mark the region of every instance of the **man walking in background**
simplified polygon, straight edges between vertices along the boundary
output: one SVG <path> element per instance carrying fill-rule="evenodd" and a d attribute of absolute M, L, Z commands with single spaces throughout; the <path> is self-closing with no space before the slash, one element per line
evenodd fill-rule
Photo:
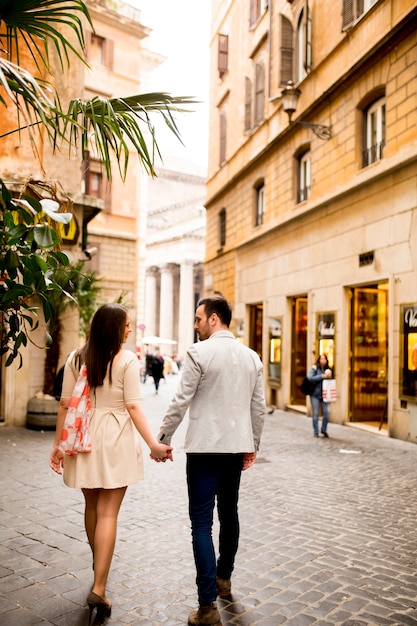
<path fill-rule="evenodd" d="M 189 420 L 185 440 L 185 448 L 187 455 L 187 479 L 193 550 L 196 567 L 199 608 L 190 612 L 188 625 L 222 625 L 216 602 L 217 595 L 225 597 L 231 594 L 231 576 L 238 547 L 239 535 L 238 501 L 241 472 L 254 465 L 264 422 L 265 406 L 261 360 L 255 352 L 237 341 L 229 329 L 232 313 L 230 305 L 222 296 L 202 298 L 197 307 L 194 326 L 200 340 L 189 348 L 177 391 L 170 403 L 157 438 L 161 442 L 168 444 L 189 407 Z M 219 540 L 219 555 L 217 562 L 212 538 L 213 513 L 216 497 L 220 525 Z"/>

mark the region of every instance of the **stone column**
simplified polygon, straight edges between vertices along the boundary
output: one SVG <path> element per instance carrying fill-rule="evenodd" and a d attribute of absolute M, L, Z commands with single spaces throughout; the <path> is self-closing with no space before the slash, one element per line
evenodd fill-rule
<path fill-rule="evenodd" d="M 157 334 L 156 330 L 157 314 L 157 277 L 159 270 L 155 266 L 147 269 L 146 277 L 145 296 L 145 328 L 144 335 L 153 335 Z"/>
<path fill-rule="evenodd" d="M 176 265 L 170 264 L 166 264 L 160 268 L 161 274 L 160 305 L 159 330 L 159 335 L 164 338 L 173 339 L 174 330 L 173 325 L 174 316 L 173 315 L 174 298 L 173 283 L 173 271 Z"/>
<path fill-rule="evenodd" d="M 189 261 L 184 261 L 180 267 L 180 282 L 179 305 L 179 322 L 178 345 L 177 350 L 179 356 L 184 357 L 189 346 L 193 343 L 194 337 L 194 320 L 195 314 L 194 291 L 194 283 L 193 262 Z"/>

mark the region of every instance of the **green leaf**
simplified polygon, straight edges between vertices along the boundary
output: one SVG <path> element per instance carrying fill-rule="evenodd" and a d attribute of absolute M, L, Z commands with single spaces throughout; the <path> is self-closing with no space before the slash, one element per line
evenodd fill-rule
<path fill-rule="evenodd" d="M 53 239 L 51 235 L 51 229 L 48 224 L 37 224 L 34 228 L 34 239 L 39 247 L 46 248 L 50 247 L 54 245 Z"/>
<path fill-rule="evenodd" d="M 8 249 L 5 255 L 4 259 L 5 269 L 7 269 L 10 275 L 10 270 L 14 270 L 20 267 L 20 262 L 19 257 L 16 253 L 16 252 L 10 249 Z"/>

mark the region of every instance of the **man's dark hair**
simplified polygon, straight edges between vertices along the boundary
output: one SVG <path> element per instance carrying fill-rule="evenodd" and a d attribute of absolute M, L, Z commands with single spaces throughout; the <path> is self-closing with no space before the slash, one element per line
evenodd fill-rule
<path fill-rule="evenodd" d="M 221 296 L 208 296 L 200 299 L 197 306 L 204 305 L 207 318 L 209 318 L 214 312 L 218 316 L 221 322 L 229 328 L 232 316 L 232 311 L 231 306 L 225 298 Z"/>

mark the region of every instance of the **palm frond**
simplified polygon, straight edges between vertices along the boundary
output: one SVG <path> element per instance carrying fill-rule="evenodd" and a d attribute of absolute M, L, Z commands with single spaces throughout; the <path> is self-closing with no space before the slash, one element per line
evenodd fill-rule
<path fill-rule="evenodd" d="M 130 152 L 135 149 L 146 172 L 151 175 L 155 175 L 154 166 L 155 153 L 160 154 L 156 139 L 154 125 L 150 116 L 155 113 L 160 114 L 167 125 L 181 142 L 181 137 L 173 114 L 191 111 L 183 106 L 197 103 L 192 97 L 175 97 L 163 92 L 157 92 L 121 98 L 105 99 L 98 97 L 86 102 L 78 99 L 71 101 L 65 122 L 69 133 L 69 144 L 80 147 L 83 158 L 91 143 L 99 158 L 103 161 L 108 178 L 111 179 L 111 153 L 116 156 L 122 178 L 126 176 Z M 144 133 L 145 128 L 150 135 L 151 150 L 147 139 Z"/>
<path fill-rule="evenodd" d="M 65 60 L 69 64 L 69 52 L 75 54 L 82 62 L 86 63 L 84 55 L 75 48 L 65 34 L 65 28 L 71 28 L 82 51 L 85 45 L 82 19 L 85 17 L 93 30 L 93 26 L 87 6 L 83 0 L 18 0 L 7 0 L 2 3 L 0 10 L 0 22 L 6 23 L 6 33 L 0 33 L 0 37 L 5 36 L 8 42 L 9 59 L 12 60 L 13 51 L 16 51 L 17 64 L 19 61 L 19 34 L 21 35 L 39 70 L 42 64 L 49 72 L 50 66 L 49 62 L 48 41 L 54 43 L 62 68 Z"/>

